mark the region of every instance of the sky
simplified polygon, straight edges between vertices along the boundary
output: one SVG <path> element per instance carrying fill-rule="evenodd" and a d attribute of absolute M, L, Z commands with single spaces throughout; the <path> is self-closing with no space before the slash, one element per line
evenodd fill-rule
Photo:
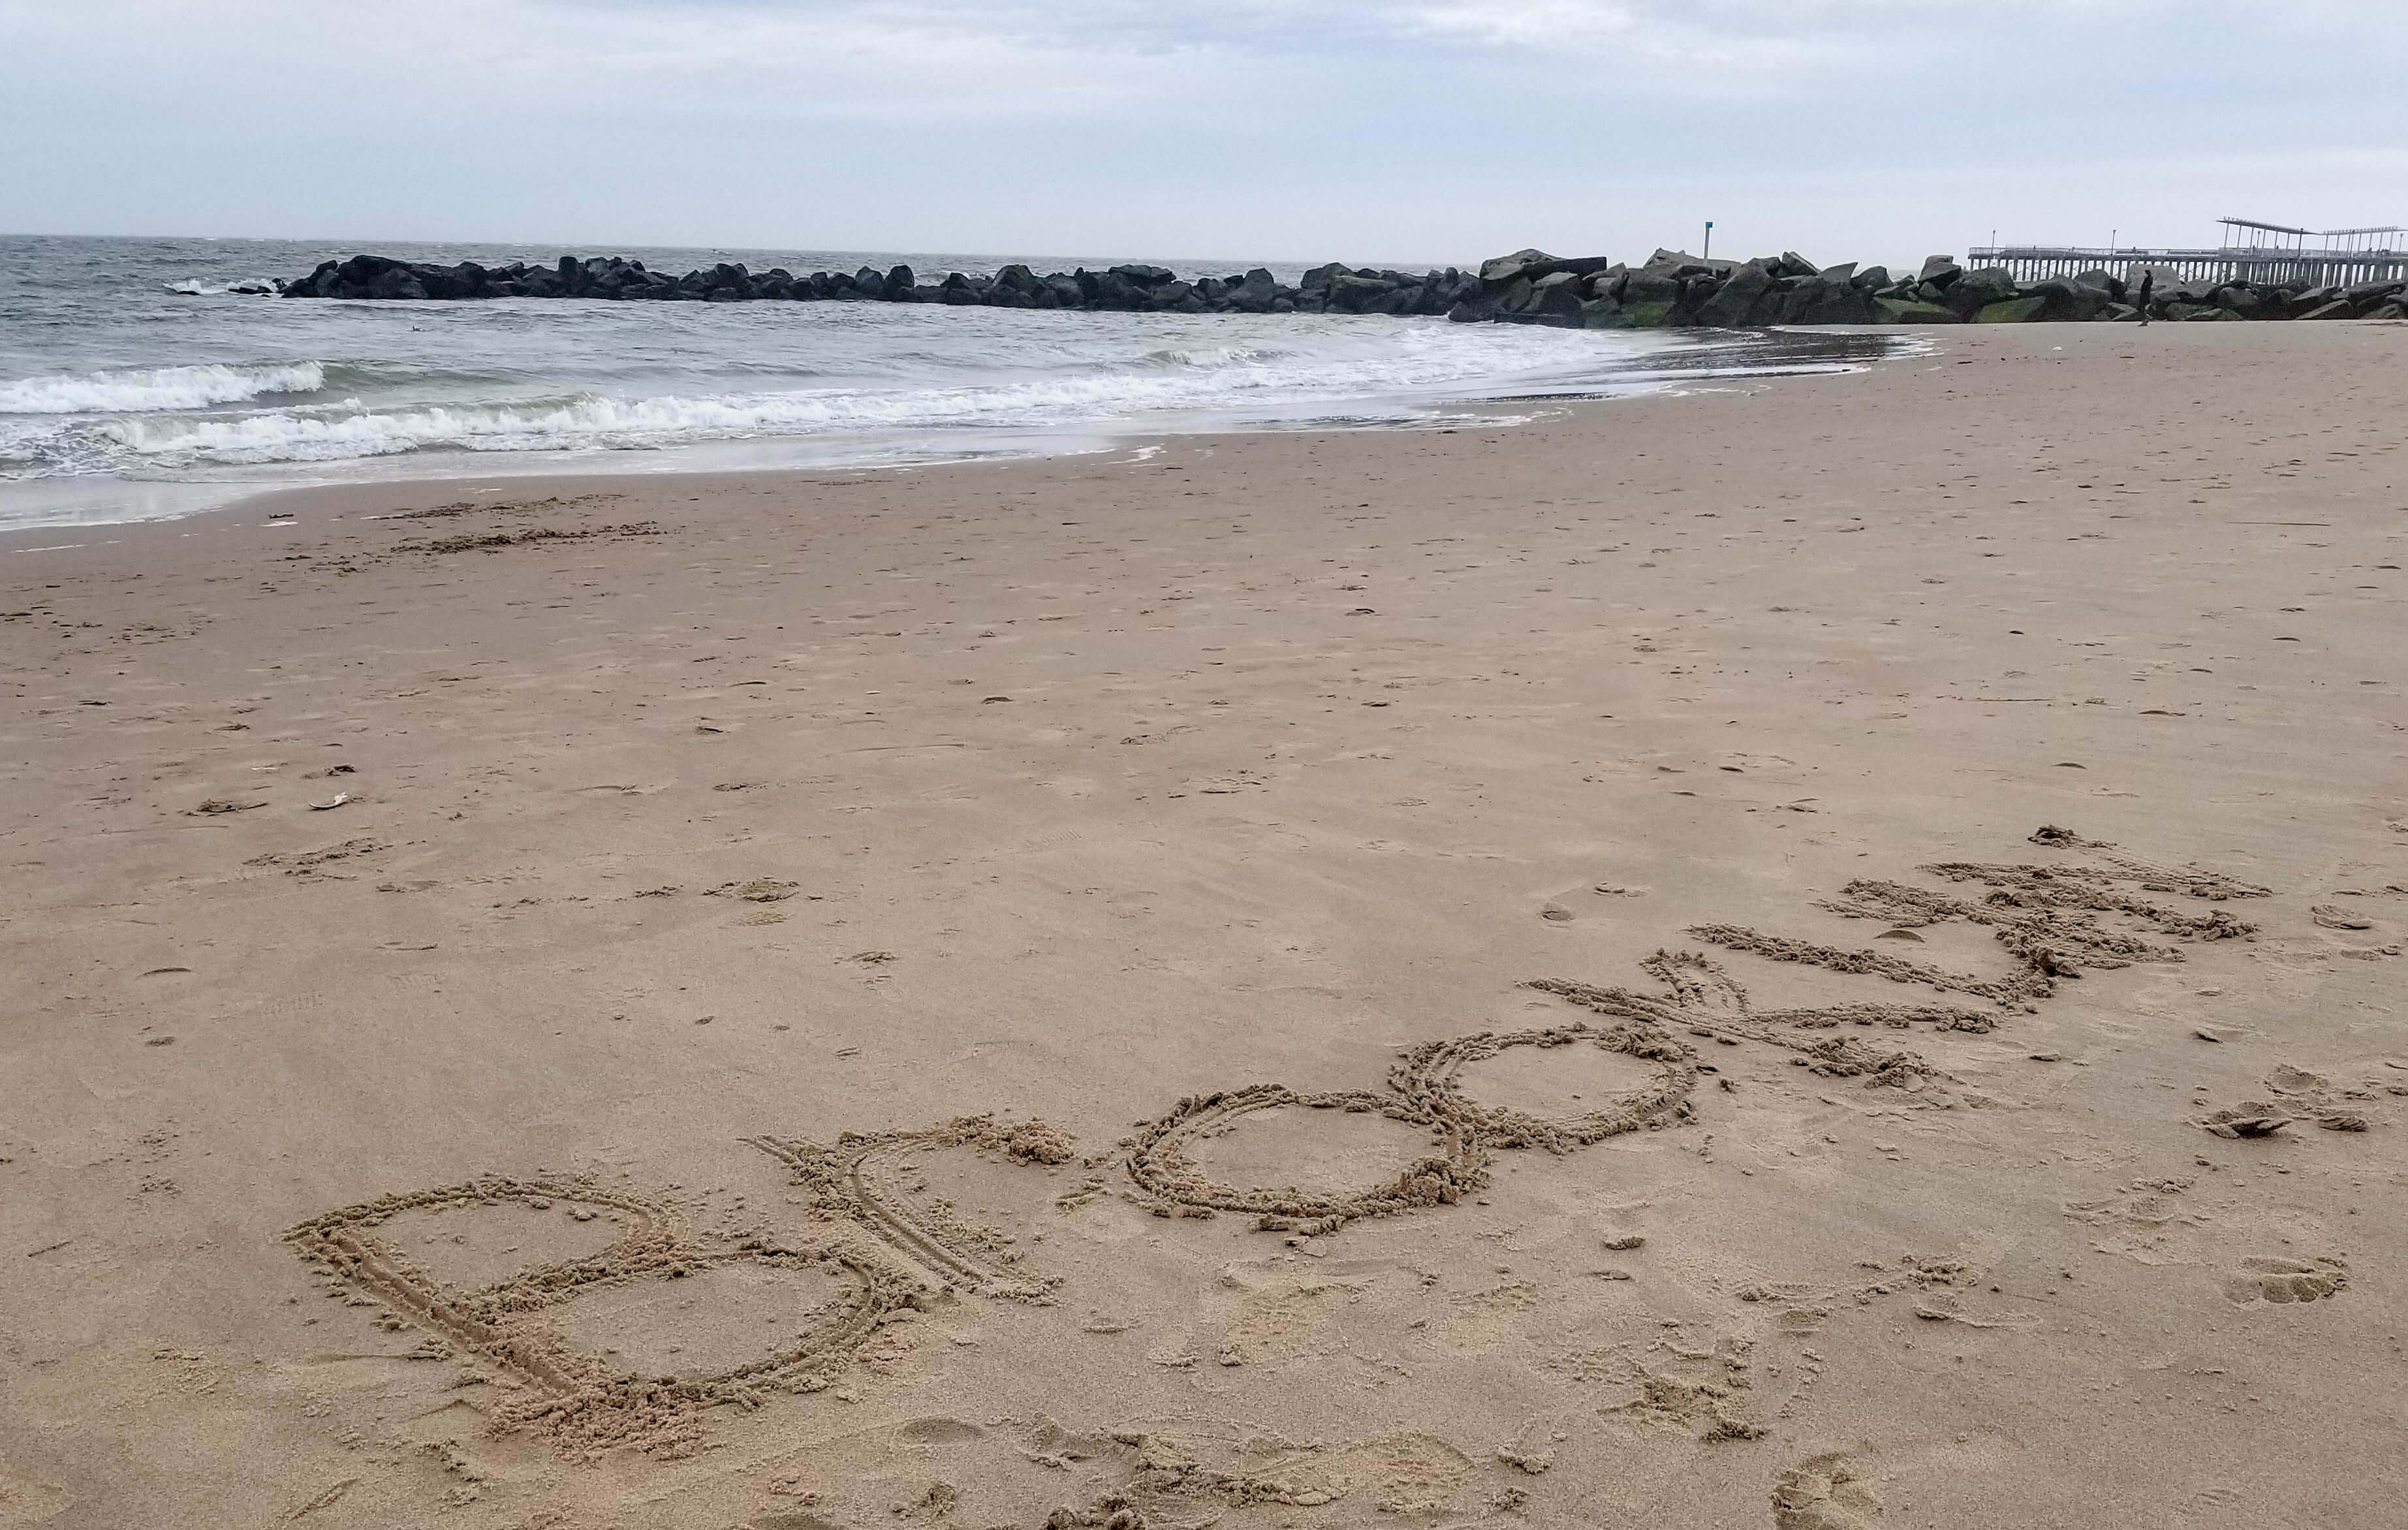
<path fill-rule="evenodd" d="M 598 253 L 617 244 L 1461 264 L 1517 248 L 1641 258 L 1659 246 L 1697 249 L 1711 218 L 1715 252 L 1905 263 L 1992 241 L 2213 245 L 2225 214 L 2319 227 L 2408 222 L 2408 0 L 0 0 L 0 232 L 295 237 L 368 248 L 380 239 L 541 242 Z"/>

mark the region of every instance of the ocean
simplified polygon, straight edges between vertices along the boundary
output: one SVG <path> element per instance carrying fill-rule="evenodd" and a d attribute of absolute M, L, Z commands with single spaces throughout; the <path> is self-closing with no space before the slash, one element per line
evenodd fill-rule
<path fill-rule="evenodd" d="M 866 303 L 632 304 L 571 300 L 355 303 L 241 294 L 232 289 L 270 277 L 296 277 L 355 249 L 302 241 L 0 236 L 0 526 L 120 522 L 187 513 L 275 486 L 414 478 L 785 466 L 857 467 L 1105 449 L 1133 437 L 1231 430 L 1437 427 L 1478 417 L 1526 420 L 1559 399 L 1627 393 L 1726 378 L 1851 367 L 1883 354 L 1895 338 L 1846 333 L 1598 332 L 1383 317 L 1086 313 Z M 987 272 L 1016 259 L 1042 273 L 1130 259 L 858 251 L 595 248 L 573 254 L 624 254 L 675 274 L 721 261 L 801 272 L 909 264 L 921 273 Z M 356 248 L 414 260 L 552 263 L 563 250 L 549 247 L 379 243 Z M 1229 275 L 1261 264 L 1290 283 L 1305 269 L 1290 263 L 1152 259 L 1183 276 Z"/>

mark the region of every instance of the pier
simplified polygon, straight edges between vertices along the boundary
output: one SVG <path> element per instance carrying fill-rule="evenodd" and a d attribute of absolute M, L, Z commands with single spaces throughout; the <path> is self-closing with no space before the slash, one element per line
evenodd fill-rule
<path fill-rule="evenodd" d="M 2183 282 L 2246 282 L 2268 285 L 2301 284 L 2321 289 L 2408 279 L 2408 230 L 2391 226 L 2316 231 L 2237 218 L 2218 220 L 2227 232 L 2225 243 L 2216 249 L 2096 248 L 2044 246 L 2000 246 L 1972 249 L 1969 253 L 1970 265 L 2002 267 L 2023 284 L 2100 268 L 2126 281 L 2137 280 L 2144 268 Z"/>

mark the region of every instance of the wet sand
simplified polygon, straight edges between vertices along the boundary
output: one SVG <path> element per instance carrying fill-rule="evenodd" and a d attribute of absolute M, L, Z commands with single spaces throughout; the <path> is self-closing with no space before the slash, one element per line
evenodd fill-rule
<path fill-rule="evenodd" d="M 1966 330 L 1868 372 L 1574 407 L 1526 428 L 1181 439 L 1100 457 L 875 474 L 466 482 L 287 493 L 185 522 L 1 536 L 0 1527 L 1153 1525 L 2389 1526 L 2405 1499 L 2408 715 L 2402 694 L 2408 327 L 2206 324 Z"/>

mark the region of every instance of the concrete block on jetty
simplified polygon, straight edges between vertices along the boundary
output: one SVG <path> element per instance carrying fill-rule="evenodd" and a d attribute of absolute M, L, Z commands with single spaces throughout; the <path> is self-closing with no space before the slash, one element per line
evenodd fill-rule
<path fill-rule="evenodd" d="M 1819 265 L 1794 252 L 1734 263 L 1660 249 L 1638 266 L 1603 257 L 1562 258 L 1526 248 L 1467 272 L 1452 267 L 1417 273 L 1323 265 L 1288 286 L 1261 266 L 1232 276 L 1183 278 L 1164 267 L 1132 264 L 1040 276 L 1018 263 L 986 275 L 955 271 L 927 281 L 908 265 L 802 275 L 724 263 L 674 277 L 624 258 L 562 256 L 554 266 L 423 264 L 366 254 L 323 263 L 308 277 L 280 284 L 283 297 L 425 301 L 523 297 L 693 302 L 845 301 L 1136 312 L 1391 315 L 1607 329 L 2139 321 L 2221 322 L 2408 318 L 2408 280 L 2375 281 L 2344 288 L 2238 280 L 2217 282 L 2145 271 L 2131 279 L 2100 268 L 2022 284 L 2005 266 L 1963 267 L 1951 256 L 1932 256 L 1911 277 L 1876 265 Z"/>

